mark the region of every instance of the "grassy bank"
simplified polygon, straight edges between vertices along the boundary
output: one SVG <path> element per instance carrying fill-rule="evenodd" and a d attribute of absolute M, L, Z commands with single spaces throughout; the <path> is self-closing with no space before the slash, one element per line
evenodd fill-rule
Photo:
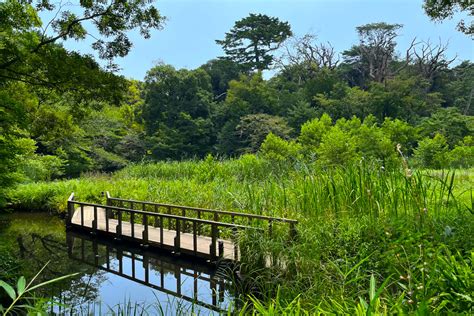
<path fill-rule="evenodd" d="M 209 158 L 203 161 L 173 162 L 131 166 L 112 175 L 90 174 L 78 179 L 20 185 L 10 193 L 10 209 L 65 211 L 67 196 L 74 190 L 79 200 L 101 202 L 100 192 L 108 190 L 115 196 L 295 218 L 299 220 L 297 241 L 292 245 L 249 235 L 252 240 L 259 238 L 259 242 L 244 259 L 242 267 L 248 277 L 242 286 L 259 294 L 252 304 L 255 309 L 281 315 L 287 309 L 314 312 L 361 314 L 368 312 L 386 313 L 403 312 L 472 312 L 474 296 L 474 223 L 472 190 L 474 179 L 473 170 L 443 171 L 412 171 L 404 168 L 388 170 L 362 162 L 345 169 L 323 169 L 304 163 L 279 165 L 247 154 L 239 159 L 219 161 Z M 259 257 L 264 253 L 279 258 L 271 269 L 261 270 Z"/>

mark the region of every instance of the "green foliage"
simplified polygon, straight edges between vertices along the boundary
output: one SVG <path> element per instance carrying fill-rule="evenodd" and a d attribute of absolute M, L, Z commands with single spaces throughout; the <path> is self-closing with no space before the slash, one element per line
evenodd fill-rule
<path fill-rule="evenodd" d="M 249 115 L 243 116 L 236 128 L 236 133 L 238 138 L 241 143 L 241 151 L 248 153 L 256 153 L 265 139 L 270 133 L 274 134 L 281 138 L 288 139 L 292 129 L 288 127 L 286 122 L 283 118 L 266 114 L 253 114 Z"/>
<path fill-rule="evenodd" d="M 441 134 L 446 138 L 448 145 L 453 146 L 462 140 L 466 136 L 474 134 L 474 117 L 462 115 L 457 108 L 447 108 L 445 109 L 440 109 L 433 113 L 430 117 L 425 119 L 420 125 L 421 132 L 422 136 L 432 137 L 436 134 Z"/>
<path fill-rule="evenodd" d="M 301 145 L 293 141 L 287 141 L 276 135 L 269 133 L 266 137 L 260 148 L 260 152 L 264 158 L 270 161 L 279 163 L 295 161 L 301 159 Z"/>
<path fill-rule="evenodd" d="M 453 16 L 458 10 L 462 11 L 466 11 L 469 16 L 473 16 L 474 5 L 470 1 L 456 0 L 449 1 L 433 0 L 425 0 L 423 7 L 427 15 L 432 19 L 437 21 L 453 17 Z M 474 25 L 471 23 L 470 26 L 468 21 L 467 24 L 464 20 L 460 20 L 457 26 L 458 30 L 468 35 L 473 36 L 474 34 Z"/>
<path fill-rule="evenodd" d="M 233 80 L 237 80 L 240 76 L 242 72 L 241 65 L 231 60 L 225 59 L 215 59 L 209 61 L 205 64 L 201 66 L 209 75 L 211 79 L 212 90 L 214 95 L 214 99 L 219 101 L 221 100 L 225 100 L 225 96 L 229 87 L 229 83 Z"/>
<path fill-rule="evenodd" d="M 65 162 L 56 156 L 48 155 L 35 155 L 31 157 L 27 157 L 21 165 L 20 169 L 22 174 L 29 180 L 34 181 L 48 181 L 59 178 L 60 176 L 64 175 L 64 168 Z"/>
<path fill-rule="evenodd" d="M 32 285 L 46 267 L 46 264 L 32 279 L 27 285 L 25 276 L 21 276 L 16 283 L 16 289 L 11 285 L 1 280 L 0 281 L 0 287 L 7 293 L 11 300 L 10 305 L 4 306 L 0 305 L 0 311 L 4 315 L 8 315 L 11 313 L 20 313 L 25 310 L 32 314 L 42 314 L 47 306 L 37 304 L 45 303 L 40 300 L 36 299 L 30 297 L 26 297 L 26 295 L 31 293 L 39 288 L 44 287 L 52 283 L 60 281 L 77 275 L 77 273 L 59 277 L 34 285 Z M 23 303 L 26 298 L 27 301 Z"/>
<path fill-rule="evenodd" d="M 330 130 L 332 123 L 332 119 L 326 113 L 319 118 L 316 118 L 303 124 L 299 138 L 299 141 L 302 145 L 305 151 L 307 156 L 314 154 L 319 147 L 321 143 L 323 136 Z"/>
<path fill-rule="evenodd" d="M 176 159 L 197 156 L 201 157 L 210 151 L 212 124 L 210 117 L 210 113 L 213 106 L 210 79 L 209 75 L 202 69 L 192 71 L 184 70 L 176 70 L 170 65 L 160 65 L 150 70 L 147 75 L 145 89 L 145 101 L 143 105 L 142 114 L 147 134 L 151 137 L 151 150 L 154 158 L 159 159 L 171 158 Z"/>
<path fill-rule="evenodd" d="M 423 166 L 428 168 L 439 169 L 447 167 L 447 162 L 446 155 L 448 151 L 448 147 L 446 139 L 443 135 L 437 134 L 432 138 L 425 138 L 420 141 L 418 146 L 414 153 L 414 160 L 419 166 Z"/>
<path fill-rule="evenodd" d="M 290 25 L 286 22 L 282 22 L 277 18 L 270 17 L 262 14 L 255 14 L 251 13 L 249 16 L 238 21 L 236 21 L 234 27 L 227 33 L 224 40 L 216 40 L 216 43 L 222 46 L 229 58 L 237 62 L 247 69 L 253 69 L 262 70 L 267 69 L 273 64 L 273 58 L 270 52 L 278 49 L 282 42 L 292 35 Z"/>
<path fill-rule="evenodd" d="M 468 168 L 474 166 L 474 136 L 466 136 L 462 142 L 457 145 L 449 152 L 448 157 L 449 162 L 451 167 L 456 168 Z"/>
<path fill-rule="evenodd" d="M 356 146 L 353 139 L 350 134 L 344 131 L 337 126 L 335 126 L 322 136 L 320 145 L 316 152 L 320 164 L 326 166 L 341 166 L 353 164 L 358 157 L 356 150 Z"/>

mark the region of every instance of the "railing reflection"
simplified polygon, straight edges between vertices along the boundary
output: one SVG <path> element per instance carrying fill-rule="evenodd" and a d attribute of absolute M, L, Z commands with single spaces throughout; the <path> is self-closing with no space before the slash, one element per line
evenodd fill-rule
<path fill-rule="evenodd" d="M 208 265 L 189 261 L 164 254 L 159 254 L 139 248 L 131 248 L 95 238 L 87 235 L 74 232 L 67 232 L 68 257 L 107 272 L 111 273 L 194 304 L 201 306 L 207 309 L 219 312 L 225 312 L 225 300 L 230 297 L 225 292 L 230 282 L 220 275 L 216 274 L 216 269 Z"/>

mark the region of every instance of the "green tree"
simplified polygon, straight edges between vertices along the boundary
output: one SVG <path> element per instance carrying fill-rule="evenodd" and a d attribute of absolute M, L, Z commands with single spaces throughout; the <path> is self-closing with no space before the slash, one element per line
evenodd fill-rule
<path fill-rule="evenodd" d="M 54 104 L 63 94 L 76 100 L 71 108 L 77 117 L 84 112 L 82 107 L 86 104 L 85 100 L 119 100 L 123 95 L 125 80 L 109 71 L 105 71 L 91 56 L 85 56 L 73 51 L 67 51 L 57 41 L 70 39 L 81 40 L 93 32 L 96 39 L 92 48 L 97 50 L 100 57 L 108 60 L 113 70 L 112 59 L 117 56 L 123 57 L 128 53 L 132 45 L 127 35 L 128 31 L 138 28 L 144 37 L 149 37 L 151 28 L 160 28 L 163 20 L 157 9 L 147 1 L 76 1 L 65 3 L 57 3 L 47 0 L 20 1 L 7 0 L 0 2 L 0 150 L 0 188 L 0 205 L 4 199 L 4 190 L 15 182 L 21 156 L 31 155 L 35 148 L 38 152 L 50 150 L 64 138 L 69 141 L 67 127 L 72 127 L 73 133 L 76 129 L 64 111 L 56 115 L 45 110 L 46 117 L 53 118 L 53 122 L 64 122 L 68 123 L 61 130 L 55 125 L 50 132 L 45 130 L 45 126 L 51 126 L 51 122 L 43 119 L 44 127 L 38 123 L 31 125 L 32 113 L 36 113 L 35 104 L 44 110 L 43 105 Z M 72 161 L 83 160 L 82 165 L 91 163 L 87 154 L 78 144 L 70 145 L 68 150 L 63 146 L 56 147 L 54 153 L 63 160 L 68 160 L 67 170 L 74 170 L 77 175 L 82 169 L 71 165 Z M 38 13 L 42 11 L 51 11 L 54 18 L 43 25 Z M 37 150 L 33 141 L 28 139 L 28 129 L 40 139 Z"/>
<path fill-rule="evenodd" d="M 287 22 L 282 22 L 277 18 L 271 17 L 261 14 L 250 14 L 249 16 L 236 22 L 234 26 L 226 35 L 224 40 L 216 40 L 216 43 L 222 46 L 228 57 L 248 69 L 253 69 L 262 70 L 267 69 L 273 64 L 273 57 L 270 53 L 279 48 L 281 44 L 292 34 L 290 26 Z"/>
<path fill-rule="evenodd" d="M 426 137 L 420 141 L 417 147 L 414 152 L 414 160 L 417 165 L 421 167 L 436 169 L 439 169 L 447 167 L 448 159 L 447 155 L 448 151 L 448 147 L 446 139 L 443 135 L 437 134 L 432 138 Z"/>
<path fill-rule="evenodd" d="M 432 20 L 439 21 L 449 18 L 452 18 L 457 11 L 465 11 L 470 16 L 474 16 L 474 2 L 467 0 L 424 0 L 424 4 L 423 7 L 426 13 Z M 474 22 L 467 23 L 461 19 L 457 26 L 458 30 L 470 36 L 474 36 Z"/>
<path fill-rule="evenodd" d="M 337 126 L 334 126 L 326 133 L 322 137 L 320 145 L 316 152 L 318 158 L 317 162 L 323 166 L 344 166 L 352 164 L 358 157 L 356 150 L 356 143 L 349 133 L 344 131 Z"/>
<path fill-rule="evenodd" d="M 200 67 L 206 71 L 209 75 L 211 79 L 212 90 L 214 95 L 214 99 L 217 101 L 225 100 L 227 90 L 228 90 L 230 81 L 237 80 L 242 73 L 242 67 L 237 63 L 231 60 L 227 59 L 214 59 L 209 61 L 205 64 Z"/>
<path fill-rule="evenodd" d="M 211 115 L 213 107 L 210 77 L 204 70 L 200 69 L 191 71 L 183 69 L 177 70 L 168 65 L 160 65 L 153 68 L 147 73 L 144 90 L 145 100 L 142 109 L 142 116 L 147 134 L 150 138 L 154 158 L 159 159 L 171 158 L 178 159 L 196 156 L 202 156 L 211 151 L 211 146 L 213 141 Z"/>
<path fill-rule="evenodd" d="M 440 93 L 436 92 L 429 92 L 428 88 L 430 84 L 425 80 L 418 77 L 412 77 L 398 76 L 388 80 L 384 84 L 373 82 L 368 90 L 371 94 L 370 98 L 371 106 L 371 113 L 376 116 L 379 121 L 383 121 L 386 117 L 397 118 L 408 121 L 413 124 L 419 122 L 419 118 L 428 116 L 435 111 L 440 108 L 442 101 L 442 97 Z"/>
<path fill-rule="evenodd" d="M 288 141 L 280 137 L 273 134 L 274 133 L 269 133 L 262 144 L 259 151 L 263 157 L 273 162 L 281 163 L 285 163 L 300 159 L 301 145 L 293 141 Z"/>
<path fill-rule="evenodd" d="M 417 143 L 419 136 L 416 128 L 404 121 L 397 119 L 393 120 L 389 118 L 385 118 L 381 126 L 381 129 L 384 135 L 390 139 L 394 147 L 399 144 L 401 145 L 401 149 L 405 155 L 411 155 Z"/>
<path fill-rule="evenodd" d="M 398 30 L 403 26 L 399 24 L 389 24 L 382 22 L 377 23 L 372 23 L 356 27 L 359 38 L 359 44 L 344 52 L 345 63 L 350 64 L 352 68 L 359 72 L 362 76 L 358 82 L 359 85 L 365 85 L 368 80 L 379 82 L 383 82 L 390 77 L 391 73 L 390 65 L 394 58 L 396 43 L 395 39 L 398 35 Z"/>
<path fill-rule="evenodd" d="M 470 168 L 474 166 L 474 136 L 467 136 L 449 152 L 448 157 L 450 167 L 459 168 Z"/>
<path fill-rule="evenodd" d="M 287 122 L 282 117 L 267 115 L 269 114 L 252 114 L 241 117 L 239 124 L 236 127 L 235 133 L 237 137 L 239 145 L 239 152 L 248 153 L 256 153 L 267 136 L 267 135 L 271 133 L 283 139 L 289 139 L 290 135 L 292 131 L 290 127 L 288 127 Z"/>
<path fill-rule="evenodd" d="M 324 135 L 331 129 L 332 125 L 332 120 L 329 115 L 324 114 L 319 118 L 315 118 L 309 121 L 302 125 L 300 135 L 298 139 L 299 143 L 303 146 L 303 150 L 306 156 L 309 157 L 314 156 L 320 145 Z"/>
<path fill-rule="evenodd" d="M 462 115 L 457 108 L 441 108 L 432 114 L 431 117 L 425 119 L 419 126 L 421 135 L 427 137 L 433 137 L 437 134 L 441 134 L 445 137 L 448 144 L 451 148 L 462 140 L 466 136 L 474 134 L 474 117 Z"/>

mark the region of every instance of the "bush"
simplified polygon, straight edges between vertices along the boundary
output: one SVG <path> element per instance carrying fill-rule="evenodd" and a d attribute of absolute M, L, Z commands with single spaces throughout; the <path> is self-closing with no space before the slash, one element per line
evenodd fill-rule
<path fill-rule="evenodd" d="M 64 174 L 64 169 L 65 161 L 56 156 L 46 155 L 35 155 L 31 158 L 25 160 L 22 164 L 20 168 L 22 172 L 29 180 L 34 181 L 48 181 L 59 177 Z"/>
<path fill-rule="evenodd" d="M 268 134 L 261 147 L 260 151 L 264 158 L 274 162 L 285 162 L 287 161 L 296 160 L 300 158 L 301 145 L 292 141 L 287 141 L 277 136 L 272 133 Z"/>
<path fill-rule="evenodd" d="M 323 135 L 320 147 L 317 150 L 318 160 L 321 165 L 326 166 L 344 166 L 353 163 L 358 157 L 354 138 L 336 126 L 336 127 L 331 128 L 329 132 Z"/>
<path fill-rule="evenodd" d="M 414 158 L 415 164 L 421 167 L 436 169 L 441 169 L 447 167 L 447 159 L 448 147 L 446 139 L 443 135 L 437 134 L 432 138 L 425 138 L 419 142 L 419 144 L 414 153 Z"/>
<path fill-rule="evenodd" d="M 456 168 L 469 168 L 474 166 L 474 137 L 470 136 L 466 136 L 462 142 L 454 147 L 454 149 L 449 152 L 448 157 L 449 162 L 451 167 Z"/>

